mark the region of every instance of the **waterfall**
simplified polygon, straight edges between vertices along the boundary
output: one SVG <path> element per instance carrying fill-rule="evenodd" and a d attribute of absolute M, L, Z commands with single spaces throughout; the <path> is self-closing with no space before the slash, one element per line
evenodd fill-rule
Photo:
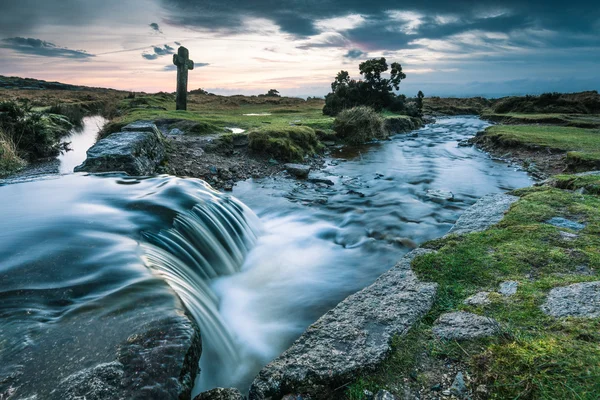
<path fill-rule="evenodd" d="M 179 296 L 199 326 L 205 347 L 218 354 L 224 364 L 235 365 L 238 360 L 238 353 L 235 348 L 231 332 L 222 320 L 218 310 L 218 299 L 207 283 L 212 279 L 239 272 L 247 254 L 256 242 L 258 229 L 258 218 L 242 203 L 232 198 L 215 193 L 200 193 L 199 202 L 191 210 L 177 215 L 174 220 L 172 228 L 163 230 L 157 233 L 144 232 L 143 237 L 148 241 L 142 245 L 144 262 L 154 273 L 164 279 Z"/>

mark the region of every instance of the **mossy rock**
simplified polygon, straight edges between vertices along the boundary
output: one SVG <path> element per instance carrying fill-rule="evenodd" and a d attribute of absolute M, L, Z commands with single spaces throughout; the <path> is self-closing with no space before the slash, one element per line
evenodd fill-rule
<path fill-rule="evenodd" d="M 261 153 L 266 154 L 279 160 L 287 162 L 292 161 L 299 161 L 303 160 L 304 156 L 314 154 L 321 146 L 313 129 L 305 126 L 289 126 L 291 127 L 273 128 L 265 128 L 249 133 L 249 145 L 252 150 Z"/>

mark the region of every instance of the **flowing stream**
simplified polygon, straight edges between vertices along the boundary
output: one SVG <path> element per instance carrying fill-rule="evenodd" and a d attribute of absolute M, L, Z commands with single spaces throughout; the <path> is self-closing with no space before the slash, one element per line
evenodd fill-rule
<path fill-rule="evenodd" d="M 350 294 L 370 284 L 415 245 L 445 234 L 463 211 L 483 195 L 531 185 L 531 180 L 525 173 L 493 160 L 475 148 L 456 145 L 488 125 L 475 117 L 443 118 L 411 135 L 399 135 L 387 141 L 351 150 L 335 150 L 323 170 L 315 173 L 313 181 L 296 181 L 282 176 L 238 183 L 232 196 L 218 193 L 199 180 L 170 177 L 134 178 L 115 175 L 93 176 L 73 174 L 0 185 L 0 394 L 9 390 L 19 399 L 48 390 L 59 380 L 79 369 L 110 361 L 118 341 L 154 317 L 173 309 L 172 291 L 176 292 L 201 327 L 203 344 L 201 370 L 194 393 L 217 386 L 235 386 L 245 391 L 260 368 L 287 348 L 311 322 Z M 431 190 L 453 192 L 451 201 L 428 195 Z M 69 172 L 76 162 L 62 159 L 61 172 Z M 93 129 L 89 119 L 83 129 Z"/>

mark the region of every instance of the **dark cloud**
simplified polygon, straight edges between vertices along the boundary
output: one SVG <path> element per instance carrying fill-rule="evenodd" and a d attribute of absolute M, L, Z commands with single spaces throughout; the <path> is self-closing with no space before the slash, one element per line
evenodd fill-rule
<path fill-rule="evenodd" d="M 78 59 L 87 59 L 95 56 L 82 50 L 72 50 L 67 48 L 59 47 L 52 43 L 40 39 L 19 37 L 13 37 L 0 40 L 0 48 L 10 49 L 17 52 L 25 54 L 47 57 Z"/>
<path fill-rule="evenodd" d="M 367 54 L 364 52 L 358 49 L 351 49 L 343 56 L 346 58 L 353 59 L 357 59 L 363 57 L 365 57 Z"/>
<path fill-rule="evenodd" d="M 158 23 L 152 22 L 154 23 L 150 23 L 149 25 L 152 30 L 159 33 L 163 33 L 162 32 L 160 28 Z"/>
<path fill-rule="evenodd" d="M 160 57 L 176 53 L 174 48 L 170 46 L 165 44 L 163 47 L 155 46 L 152 48 L 152 52 L 148 53 L 144 53 L 143 52 L 142 57 L 148 60 L 155 60 L 159 58 Z"/>

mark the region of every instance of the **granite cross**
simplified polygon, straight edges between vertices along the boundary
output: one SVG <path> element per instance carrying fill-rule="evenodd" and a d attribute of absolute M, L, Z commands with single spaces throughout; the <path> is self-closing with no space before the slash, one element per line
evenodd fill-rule
<path fill-rule="evenodd" d="M 177 53 L 173 55 L 173 64 L 177 66 L 177 83 L 176 106 L 176 110 L 187 110 L 187 92 L 188 74 L 188 70 L 193 70 L 194 66 L 194 62 L 189 59 L 189 52 L 187 48 L 180 46 Z"/>

